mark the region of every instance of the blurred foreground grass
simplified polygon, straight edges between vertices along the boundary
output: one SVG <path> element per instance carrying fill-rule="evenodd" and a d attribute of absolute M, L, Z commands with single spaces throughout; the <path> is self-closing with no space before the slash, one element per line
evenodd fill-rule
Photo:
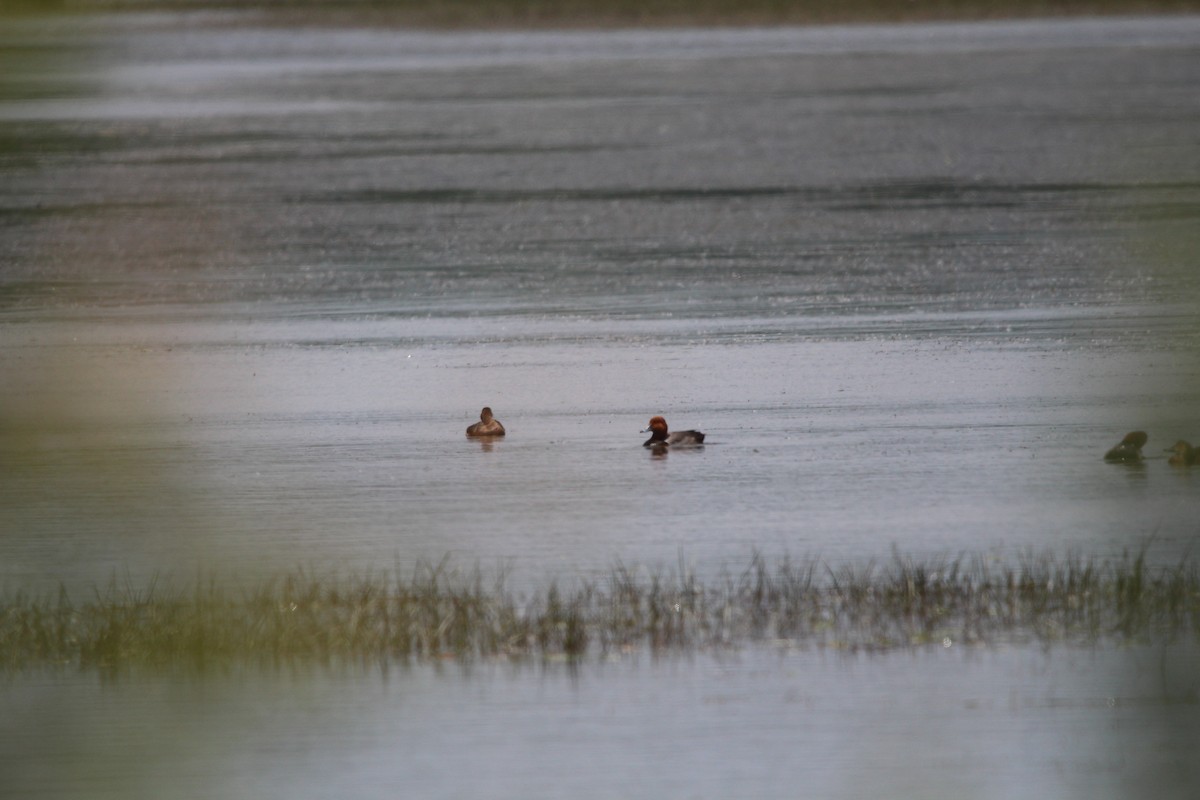
<path fill-rule="evenodd" d="M 283 23 L 327 24 L 387 24 L 428 27 L 518 27 L 664 25 L 750 25 L 953 19 L 974 20 L 1042 16 L 1177 13 L 1200 10 L 1200 0 L 247 0 L 0 0 L 0 13 L 82 13 L 118 11 L 181 11 L 218 10 L 262 12 Z"/>
<path fill-rule="evenodd" d="M 446 564 L 421 566 L 409 577 L 383 574 L 341 578 L 298 571 L 238 589 L 210 579 L 189 587 L 111 585 L 88 602 L 76 603 L 63 592 L 56 598 L 35 599 L 18 592 L 0 599 L 0 671 L 66 666 L 110 672 L 129 667 L 194 668 L 200 670 L 233 665 L 400 664 L 433 659 L 538 659 L 598 657 L 644 649 L 660 652 L 734 648 L 758 643 L 877 652 L 910 648 L 1026 642 L 1081 645 L 1169 641 L 1200 636 L 1200 572 L 1190 560 L 1171 568 L 1151 568 L 1142 553 L 1107 564 L 1076 557 L 1027 556 L 1014 565 L 994 566 L 979 557 L 916 562 L 897 554 L 888 565 L 833 570 L 820 561 L 770 563 L 758 556 L 740 573 L 706 586 L 684 568 L 673 574 L 616 567 L 605 581 L 565 590 L 554 584 L 531 597 L 519 597 L 506 588 L 503 577 L 451 570 Z"/>

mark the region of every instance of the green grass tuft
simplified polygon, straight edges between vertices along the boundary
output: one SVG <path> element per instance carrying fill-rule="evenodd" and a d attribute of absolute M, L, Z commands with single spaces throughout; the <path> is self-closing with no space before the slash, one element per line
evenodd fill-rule
<path fill-rule="evenodd" d="M 618 563 L 607 579 L 564 591 L 557 582 L 531 597 L 520 598 L 506 587 L 503 574 L 488 581 L 480 571 L 460 572 L 443 563 L 421 566 L 408 579 L 385 574 L 350 577 L 320 576 L 300 569 L 239 590 L 209 579 L 183 590 L 152 583 L 141 590 L 113 583 L 86 602 L 74 603 L 65 592 L 39 601 L 20 591 L 0 600 L 0 672 L 60 665 L 111 673 L 127 667 L 186 667 L 202 670 L 239 664 L 261 665 L 375 663 L 385 666 L 433 659 L 583 659 L 647 650 L 656 652 L 732 648 L 767 642 L 802 647 L 879 651 L 949 644 L 986 645 L 1008 642 L 1087 645 L 1200 637 L 1200 573 L 1189 559 L 1173 567 L 1151 568 L 1142 553 L 1111 562 L 1026 556 L 1013 565 L 993 566 L 978 556 L 915 561 L 897 554 L 887 564 L 833 569 L 819 561 L 769 563 L 757 555 L 745 569 L 706 586 L 682 565 L 674 572 L 637 570 Z"/>

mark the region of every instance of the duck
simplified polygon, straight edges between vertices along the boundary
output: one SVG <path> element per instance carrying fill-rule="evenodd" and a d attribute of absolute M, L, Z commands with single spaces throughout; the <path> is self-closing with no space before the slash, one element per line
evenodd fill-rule
<path fill-rule="evenodd" d="M 493 417 L 493 413 L 491 407 L 484 407 L 481 412 L 480 417 L 480 422 L 474 423 L 465 430 L 468 437 L 495 437 L 504 436 L 506 432 L 503 425 Z"/>
<path fill-rule="evenodd" d="M 1194 447 L 1184 440 L 1178 440 L 1173 447 L 1167 449 L 1165 452 L 1175 453 L 1168 460 L 1169 464 L 1176 467 L 1192 466 L 1200 463 L 1200 448 Z"/>
<path fill-rule="evenodd" d="M 1129 433 L 1115 446 L 1105 454 L 1104 460 L 1111 462 L 1137 462 L 1142 460 L 1141 448 L 1145 445 L 1149 437 L 1144 431 L 1135 431 Z"/>
<path fill-rule="evenodd" d="M 697 446 L 703 444 L 705 437 L 704 433 L 694 430 L 680 431 L 668 434 L 668 424 L 663 416 L 655 416 L 650 419 L 648 427 L 640 432 L 651 432 L 650 438 L 643 443 L 643 447 L 660 448 L 671 446 Z"/>

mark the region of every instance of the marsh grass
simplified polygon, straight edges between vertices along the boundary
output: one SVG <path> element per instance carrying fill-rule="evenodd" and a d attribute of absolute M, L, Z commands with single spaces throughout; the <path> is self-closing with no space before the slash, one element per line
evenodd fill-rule
<path fill-rule="evenodd" d="M 770 562 L 758 555 L 743 569 L 705 586 L 687 569 L 649 571 L 616 564 L 607 579 L 562 589 L 557 582 L 530 596 L 509 591 L 503 574 L 489 579 L 480 571 L 459 572 L 446 563 L 422 565 L 406 578 L 398 573 L 340 577 L 299 570 L 241 589 L 208 579 L 184 590 L 155 583 L 140 589 L 114 582 L 84 602 L 74 602 L 65 591 L 40 600 L 19 592 L 0 599 L 0 670 L 12 672 L 55 665 L 110 671 L 132 666 L 210 668 L 240 664 L 263 665 L 399 664 L 442 659 L 578 659 L 631 653 L 735 648 L 764 643 L 793 647 L 880 651 L 931 646 L 997 644 L 1002 642 L 1096 644 L 1200 638 L 1200 574 L 1190 559 L 1170 568 L 1150 568 L 1143 552 L 1112 562 L 1028 556 L 998 567 L 977 556 L 915 561 L 896 553 L 886 563 L 834 569 L 819 560 Z"/>

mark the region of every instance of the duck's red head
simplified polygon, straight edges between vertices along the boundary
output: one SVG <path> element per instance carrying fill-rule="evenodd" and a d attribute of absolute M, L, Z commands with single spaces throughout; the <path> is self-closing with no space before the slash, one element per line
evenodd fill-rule
<path fill-rule="evenodd" d="M 660 416 L 653 416 L 650 420 L 647 428 L 641 432 L 651 432 L 665 436 L 668 431 L 668 426 L 664 417 Z"/>
<path fill-rule="evenodd" d="M 1145 445 L 1148 439 L 1148 434 L 1141 431 L 1135 431 L 1127 434 L 1122 440 L 1121 445 L 1139 449 Z"/>
<path fill-rule="evenodd" d="M 484 422 L 490 422 L 493 418 L 493 413 L 491 407 L 484 407 L 481 412 L 480 418 Z"/>

